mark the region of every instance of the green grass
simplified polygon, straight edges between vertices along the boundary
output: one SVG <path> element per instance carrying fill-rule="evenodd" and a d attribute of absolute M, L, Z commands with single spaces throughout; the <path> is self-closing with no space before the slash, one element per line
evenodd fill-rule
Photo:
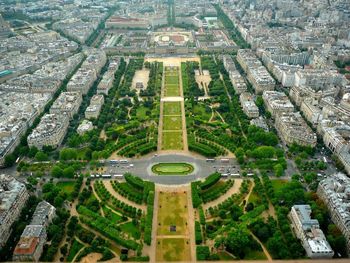
<path fill-rule="evenodd" d="M 182 130 L 182 120 L 181 116 L 163 116 L 163 130 Z"/>
<path fill-rule="evenodd" d="M 146 115 L 146 112 L 150 110 L 149 109 L 143 106 L 139 106 L 136 111 L 136 117 L 141 121 L 150 119 L 148 118 L 150 117 Z"/>
<path fill-rule="evenodd" d="M 169 132 L 163 131 L 162 134 L 162 150 L 183 150 L 183 144 L 182 131 L 173 131 Z"/>
<path fill-rule="evenodd" d="M 248 201 L 249 203 L 253 203 L 255 204 L 259 202 L 260 198 L 254 191 L 252 191 L 249 197 Z"/>
<path fill-rule="evenodd" d="M 165 97 L 169 97 L 180 96 L 180 94 L 179 85 L 172 85 L 166 84 L 165 86 L 164 95 Z"/>
<path fill-rule="evenodd" d="M 193 115 L 194 113 L 195 117 L 199 117 L 203 120 L 205 121 L 209 121 L 211 117 L 211 108 L 209 113 L 206 110 L 206 106 L 203 104 L 196 104 L 193 109 Z"/>
<path fill-rule="evenodd" d="M 244 260 L 266 260 L 267 258 L 263 251 L 249 250 L 247 250 L 245 255 Z"/>
<path fill-rule="evenodd" d="M 158 220 L 157 235 L 185 235 L 188 229 L 186 224 L 188 219 L 187 198 L 187 193 L 181 192 L 171 193 L 173 192 L 159 192 L 159 207 L 157 216 Z M 170 232 L 170 226 L 176 225 L 176 232 Z"/>
<path fill-rule="evenodd" d="M 113 211 L 107 207 L 105 206 L 102 207 L 102 208 L 104 212 L 106 218 L 110 220 L 114 223 L 119 223 L 123 221 L 122 217 L 123 216 L 118 213 L 114 211 Z"/>
<path fill-rule="evenodd" d="M 186 163 L 157 163 L 159 164 L 155 164 L 152 168 L 152 172 L 159 175 L 187 175 L 193 172 L 194 171 L 194 167 L 190 164 Z"/>
<path fill-rule="evenodd" d="M 220 251 L 222 252 L 218 252 L 218 257 L 219 255 L 220 260 L 228 261 L 235 260 L 235 258 L 233 257 L 225 251 Z"/>
<path fill-rule="evenodd" d="M 68 181 L 70 182 L 59 182 L 55 185 L 59 188 L 65 193 L 68 195 L 70 195 L 74 190 L 74 183 L 76 182 L 72 181 Z"/>
<path fill-rule="evenodd" d="M 181 115 L 181 103 L 179 102 L 164 102 L 163 107 L 163 115 Z"/>
<path fill-rule="evenodd" d="M 66 259 L 67 262 L 71 262 L 74 258 L 75 256 L 84 245 L 80 243 L 80 242 L 75 239 L 74 240 L 71 247 L 69 251 L 69 253 Z"/>
<path fill-rule="evenodd" d="M 271 183 L 273 187 L 275 192 L 279 190 L 280 190 L 280 189 L 283 185 L 287 183 L 287 181 L 285 180 L 275 179 L 277 180 L 271 180 Z"/>
<path fill-rule="evenodd" d="M 156 260 L 159 261 L 177 261 L 190 262 L 191 259 L 190 254 L 190 248 L 189 241 L 188 239 L 178 238 L 167 238 L 165 239 L 157 239 L 156 256 Z"/>
<path fill-rule="evenodd" d="M 128 223 L 121 224 L 119 225 L 122 231 L 126 233 L 130 236 L 134 238 L 135 239 L 140 239 L 141 235 L 141 233 L 139 227 L 135 225 L 131 222 L 126 222 Z"/>
<path fill-rule="evenodd" d="M 169 75 L 171 74 L 166 73 L 165 80 L 165 85 L 169 85 L 167 84 L 174 85 L 178 85 L 179 83 L 179 78 L 178 74 L 173 74 Z"/>

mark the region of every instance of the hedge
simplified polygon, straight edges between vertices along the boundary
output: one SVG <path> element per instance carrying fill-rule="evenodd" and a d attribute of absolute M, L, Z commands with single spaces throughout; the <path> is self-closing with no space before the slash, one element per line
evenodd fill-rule
<path fill-rule="evenodd" d="M 203 183 L 200 184 L 200 188 L 203 190 L 205 190 L 209 188 L 215 184 L 220 180 L 221 176 L 221 174 L 217 172 L 215 173 L 214 173 L 208 176 Z"/>
<path fill-rule="evenodd" d="M 197 245 L 201 244 L 203 240 L 202 235 L 201 226 L 199 222 L 197 221 L 195 221 L 195 241 Z"/>
<path fill-rule="evenodd" d="M 152 192 L 149 192 L 147 200 L 147 212 L 145 220 L 144 240 L 144 241 L 147 245 L 151 245 L 152 239 L 152 227 L 153 219 L 154 201 L 154 191 L 150 191 Z"/>
<path fill-rule="evenodd" d="M 202 201 L 199 194 L 198 187 L 200 183 L 201 182 L 191 182 L 191 186 L 192 202 L 193 208 L 197 208 L 200 204 L 201 206 Z"/>
<path fill-rule="evenodd" d="M 210 257 L 210 250 L 208 246 L 197 246 L 196 249 L 196 254 L 197 260 L 208 260 Z"/>

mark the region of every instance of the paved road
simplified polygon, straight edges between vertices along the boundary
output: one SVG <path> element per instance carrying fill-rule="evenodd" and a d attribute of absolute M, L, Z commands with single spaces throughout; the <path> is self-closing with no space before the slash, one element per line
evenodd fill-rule
<path fill-rule="evenodd" d="M 153 156 L 149 157 L 140 159 L 130 159 L 128 164 L 121 165 L 121 164 L 113 166 L 109 164 L 106 164 L 108 174 L 123 174 L 129 172 L 142 178 L 148 180 L 158 183 L 163 184 L 183 184 L 188 183 L 192 181 L 204 178 L 213 173 L 217 170 L 222 169 L 219 171 L 226 174 L 229 167 L 231 173 L 239 173 L 239 167 L 234 159 L 229 159 L 229 163 L 222 164 L 219 159 L 212 163 L 211 162 L 207 162 L 205 158 L 199 158 L 186 155 L 176 154 L 161 154 L 163 155 Z M 184 162 L 191 163 L 195 167 L 195 171 L 191 175 L 185 176 L 159 176 L 152 173 L 151 167 L 155 164 L 160 162 Z M 129 164 L 133 164 L 133 167 L 130 167 Z M 236 168 L 231 168 L 234 166 Z"/>

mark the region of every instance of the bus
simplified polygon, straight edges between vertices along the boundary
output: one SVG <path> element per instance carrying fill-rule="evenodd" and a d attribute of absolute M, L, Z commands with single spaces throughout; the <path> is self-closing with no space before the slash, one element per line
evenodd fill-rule
<path fill-rule="evenodd" d="M 129 162 L 128 160 L 124 159 L 125 160 L 120 160 L 120 162 L 121 164 L 125 164 Z"/>
<path fill-rule="evenodd" d="M 229 159 L 223 158 L 222 160 L 221 158 L 221 163 L 229 163 Z"/>
<path fill-rule="evenodd" d="M 206 162 L 215 162 L 215 159 L 206 159 Z"/>
<path fill-rule="evenodd" d="M 112 165 L 115 165 L 119 163 L 119 161 L 117 160 L 111 160 L 108 162 Z"/>

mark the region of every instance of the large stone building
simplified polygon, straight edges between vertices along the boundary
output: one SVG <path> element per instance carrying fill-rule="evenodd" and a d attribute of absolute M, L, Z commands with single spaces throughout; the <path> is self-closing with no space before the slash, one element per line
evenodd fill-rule
<path fill-rule="evenodd" d="M 66 114 L 71 119 L 73 119 L 74 114 L 78 113 L 78 111 L 82 101 L 82 96 L 80 92 L 62 92 L 58 98 L 57 98 L 53 104 L 50 109 L 50 113 L 57 114 Z"/>
<path fill-rule="evenodd" d="M 255 103 L 253 98 L 251 94 L 246 92 L 240 95 L 240 102 L 242 106 L 242 108 L 246 115 L 250 118 L 255 118 L 259 117 L 259 110 Z"/>
<path fill-rule="evenodd" d="M 294 205 L 291 209 L 289 216 L 292 222 L 292 227 L 298 239 L 300 239 L 308 257 L 313 259 L 322 258 L 333 258 L 334 252 L 330 246 L 323 232 L 320 228 L 319 223 L 317 219 L 312 219 L 311 216 L 312 211 L 310 205 Z"/>
<path fill-rule="evenodd" d="M 41 150 L 43 146 L 47 146 L 58 147 L 62 142 L 66 133 L 69 123 L 69 117 L 63 113 L 58 114 L 45 114 L 42 118 L 39 124 L 32 132 L 27 138 L 29 147 L 34 146 Z"/>
<path fill-rule="evenodd" d="M 39 261 L 41 254 L 42 254 L 44 245 L 47 237 L 47 233 L 46 229 L 52 221 L 56 214 L 55 211 L 57 210 L 52 205 L 45 201 L 43 201 L 38 204 L 34 213 L 30 224 L 26 226 L 24 230 L 18 243 L 17 244 L 13 253 L 13 261 Z"/>
<path fill-rule="evenodd" d="M 341 173 L 337 173 L 330 176 L 319 183 L 317 191 L 318 196 L 324 201 L 327 206 L 331 216 L 332 221 L 336 224 L 346 239 L 347 247 L 347 251 L 350 252 L 350 179 L 345 175 Z"/>
<path fill-rule="evenodd" d="M 14 178 L 10 176 L 4 174 L 0 174 L 0 248 L 4 246 L 8 239 L 11 233 L 11 228 L 12 224 L 16 221 L 20 214 L 29 196 L 25 185 Z"/>
<path fill-rule="evenodd" d="M 85 118 L 90 119 L 97 119 L 100 113 L 102 106 L 104 102 L 104 98 L 103 95 L 99 94 L 98 95 L 94 95 L 91 99 L 90 104 L 87 108 L 85 112 Z"/>
<path fill-rule="evenodd" d="M 285 113 L 279 114 L 276 118 L 275 125 L 278 133 L 284 142 L 288 145 L 295 143 L 302 146 L 308 146 L 315 147 L 317 142 L 317 137 L 316 135 L 307 124 L 298 112 L 291 112 L 289 113 Z"/>
<path fill-rule="evenodd" d="M 271 113 L 274 118 L 276 118 L 279 114 L 292 112 L 294 111 L 294 107 L 287 96 L 283 92 L 271 91 L 264 91 L 262 97 L 267 110 Z"/>

